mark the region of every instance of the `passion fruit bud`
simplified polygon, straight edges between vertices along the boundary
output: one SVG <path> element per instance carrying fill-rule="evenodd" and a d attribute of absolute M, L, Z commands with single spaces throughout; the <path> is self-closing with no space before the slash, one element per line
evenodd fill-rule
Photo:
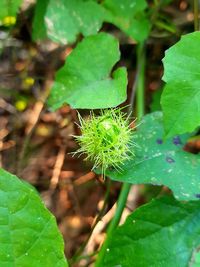
<path fill-rule="evenodd" d="M 97 124 L 97 131 L 99 132 L 99 136 L 103 137 L 101 138 L 102 142 L 102 146 L 105 146 L 109 148 L 114 147 L 115 144 L 118 140 L 119 135 L 120 131 L 119 126 L 116 124 L 117 123 L 109 118 L 105 118 Z"/>
<path fill-rule="evenodd" d="M 88 120 L 83 120 L 79 114 L 80 126 L 82 132 L 82 136 L 75 136 L 81 148 L 75 153 L 83 153 L 87 155 L 85 160 L 91 160 L 94 164 L 93 169 L 101 166 L 104 177 L 106 169 L 112 167 L 118 170 L 120 170 L 124 162 L 129 159 L 131 153 L 133 155 L 132 148 L 135 145 L 132 141 L 132 129 L 129 128 L 128 118 L 125 118 L 125 114 L 121 112 L 121 109 L 111 109 L 102 111 L 101 112 L 100 116 L 95 116 L 92 112 Z"/>

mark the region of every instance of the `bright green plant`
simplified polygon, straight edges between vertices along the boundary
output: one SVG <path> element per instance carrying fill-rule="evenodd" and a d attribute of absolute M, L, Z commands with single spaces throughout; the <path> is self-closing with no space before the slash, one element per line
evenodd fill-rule
<path fill-rule="evenodd" d="M 161 98 L 161 110 L 145 115 L 145 91 L 146 41 L 155 29 L 163 30 L 166 35 L 176 33 L 176 27 L 166 20 L 162 10 L 170 1 L 155 1 L 150 7 L 145 0 L 105 0 L 101 1 L 89 0 L 37 0 L 32 26 L 32 40 L 39 41 L 49 38 L 53 41 L 63 45 L 75 43 L 75 47 L 62 66 L 56 73 L 54 82 L 46 104 L 51 110 L 55 110 L 66 104 L 77 109 L 101 109 L 99 117 L 92 110 L 89 120 L 79 116 L 82 135 L 76 137 L 80 147 L 74 154 L 84 153 L 94 166 L 93 170 L 99 173 L 99 168 L 105 178 L 122 182 L 121 191 L 118 198 L 116 211 L 107 229 L 107 236 L 95 259 L 95 267 L 154 267 L 158 266 L 173 267 L 199 266 L 200 229 L 199 223 L 200 217 L 200 156 L 184 150 L 186 143 L 200 126 L 200 32 L 198 32 L 198 1 L 194 0 L 194 16 L 195 32 L 184 35 L 178 42 L 166 51 L 163 61 L 164 67 L 163 80 L 165 84 Z M 0 169 L 0 266 L 4 267 L 49 266 L 68 266 L 63 251 L 63 242 L 57 229 L 54 218 L 46 209 L 35 191 L 31 187 L 5 171 Z M 127 37 L 135 41 L 133 48 L 136 52 L 136 75 L 127 114 L 135 112 L 134 116 L 138 118 L 138 128 L 134 131 L 129 127 L 131 119 L 121 109 L 115 108 L 127 100 L 127 68 L 114 66 L 120 59 L 119 41 L 113 36 L 105 32 L 99 32 L 105 22 L 115 26 Z M 136 184 L 149 184 L 169 187 L 172 192 L 169 196 L 159 197 L 147 204 L 140 207 L 130 215 L 122 226 L 118 226 L 131 186 Z M 3 0 L 0 4 L 0 21 L 3 26 L 13 26 L 22 1 Z M 70 261 L 71 265 L 81 258 L 81 248 Z"/>

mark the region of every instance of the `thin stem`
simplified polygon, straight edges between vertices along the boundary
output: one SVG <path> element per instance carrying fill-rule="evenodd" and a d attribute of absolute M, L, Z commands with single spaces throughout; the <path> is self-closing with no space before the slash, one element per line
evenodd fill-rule
<path fill-rule="evenodd" d="M 144 49 L 144 44 L 138 44 L 137 51 L 137 62 L 136 71 L 135 80 L 133 84 L 131 93 L 129 109 L 128 110 L 128 114 L 132 113 L 133 111 L 134 102 L 135 98 L 136 90 L 138 93 L 138 87 L 141 82 L 141 76 L 144 76 L 144 71 L 143 69 L 145 68 L 144 63 L 144 56 L 145 58 Z M 144 106 L 144 97 L 142 97 L 143 100 L 139 101 L 141 103 L 137 104 L 140 105 L 141 109 L 141 110 L 145 108 L 142 108 L 143 104 Z M 137 112 L 137 116 L 139 119 L 143 116 L 143 113 L 141 117 L 140 118 L 140 114 L 138 114 L 138 109 Z M 137 97 L 140 98 L 140 96 Z M 142 75 L 141 73 L 142 71 Z M 138 98 L 137 100 L 138 102 Z"/>
<path fill-rule="evenodd" d="M 110 194 L 111 182 L 109 178 L 108 181 L 106 191 L 105 193 L 103 206 L 98 215 L 91 229 L 90 233 L 85 241 L 76 253 L 70 260 L 70 263 L 73 264 L 77 262 L 81 259 L 81 255 L 87 245 L 89 240 L 91 236 L 93 231 L 97 224 L 101 219 L 105 210 L 109 197 Z"/>
<path fill-rule="evenodd" d="M 108 249 L 108 246 L 114 230 L 117 226 L 119 222 L 127 200 L 128 194 L 130 190 L 131 185 L 127 183 L 124 183 L 121 190 L 118 200 L 117 204 L 117 208 L 114 216 L 108 228 L 107 235 L 107 237 L 100 251 L 96 262 L 95 267 L 102 267 L 105 254 Z"/>
<path fill-rule="evenodd" d="M 171 25 L 168 24 L 161 21 L 156 21 L 155 24 L 157 27 L 165 30 L 169 32 L 174 34 L 175 32 L 176 34 L 176 28 L 171 26 Z"/>
<path fill-rule="evenodd" d="M 116 211 L 107 231 L 107 237 L 104 243 L 103 244 L 98 256 L 95 266 L 96 267 L 102 267 L 103 265 L 104 258 L 107 251 L 109 251 L 109 244 L 115 229 L 118 225 L 125 206 L 127 201 L 128 196 L 131 186 L 131 184 L 125 183 L 123 183 L 117 203 L 117 206 Z M 145 61 L 144 44 L 140 44 L 138 45 L 137 54 L 137 71 L 138 75 L 135 82 L 136 82 L 137 94 L 137 115 L 140 120 L 144 114 L 144 81 L 145 65 Z M 132 95 L 131 100 L 131 104 L 129 110 L 130 111 L 132 111 L 133 107 L 133 102 L 134 98 Z"/>
<path fill-rule="evenodd" d="M 136 112 L 137 114 L 137 118 L 140 120 L 143 116 L 145 112 L 145 105 L 144 107 L 145 99 L 145 92 L 144 87 L 145 87 L 144 83 L 145 77 L 144 79 L 145 71 L 145 53 L 144 44 L 139 44 L 137 48 L 137 58 L 139 62 L 138 69 L 139 67 L 139 73 L 137 85 L 137 90 L 136 94 L 137 106 Z"/>
<path fill-rule="evenodd" d="M 130 99 L 130 105 L 128 107 L 128 115 L 131 114 L 132 116 L 134 104 L 136 91 L 138 82 L 139 71 L 139 67 L 137 66 L 135 78 L 135 80 L 132 87 Z"/>
<path fill-rule="evenodd" d="M 194 30 L 197 31 L 199 30 L 199 0 L 194 0 Z"/>

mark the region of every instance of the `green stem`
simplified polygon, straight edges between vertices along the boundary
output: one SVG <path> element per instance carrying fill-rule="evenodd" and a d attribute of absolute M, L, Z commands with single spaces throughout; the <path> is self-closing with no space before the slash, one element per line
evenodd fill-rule
<path fill-rule="evenodd" d="M 145 105 L 144 107 L 145 99 L 145 89 L 144 91 L 145 86 L 144 81 L 145 83 L 145 53 L 144 44 L 139 44 L 137 48 L 137 61 L 138 63 L 139 73 L 137 85 L 136 97 L 137 103 L 137 107 L 136 112 L 138 120 L 140 120 L 143 116 L 145 112 Z"/>
<path fill-rule="evenodd" d="M 98 256 L 95 266 L 96 267 L 103 267 L 104 265 L 103 263 L 105 255 L 109 248 L 109 244 L 111 239 L 112 239 L 113 233 L 115 229 L 118 225 L 125 206 L 127 201 L 128 196 L 131 186 L 131 184 L 125 183 L 123 183 L 117 203 L 117 206 L 116 211 L 112 220 L 109 225 L 107 232 L 107 237 L 104 243 L 103 244 Z M 144 44 L 140 44 L 138 45 L 137 54 L 137 62 L 138 78 L 136 79 L 137 97 L 137 116 L 140 120 L 144 114 L 144 81 L 145 65 L 145 61 Z M 133 107 L 133 101 L 130 106 L 130 111 Z"/>
<path fill-rule="evenodd" d="M 103 244 L 98 256 L 95 266 L 96 267 L 103 267 L 103 263 L 105 255 L 106 251 L 107 253 L 108 246 L 114 230 L 117 226 L 119 222 L 127 200 L 128 194 L 130 190 L 131 185 L 127 183 L 124 183 L 121 190 L 118 200 L 117 204 L 117 208 L 113 218 L 108 228 L 107 235 L 107 237 L 104 243 Z"/>
<path fill-rule="evenodd" d="M 176 34 L 176 29 L 170 25 L 165 23 L 161 21 L 156 21 L 155 24 L 156 26 L 169 32 L 174 34 L 175 32 Z"/>
<path fill-rule="evenodd" d="M 199 30 L 199 0 L 194 0 L 194 30 L 197 31 Z"/>
<path fill-rule="evenodd" d="M 71 265 L 75 264 L 77 262 L 81 259 L 81 254 L 84 250 L 91 236 L 93 231 L 97 224 L 100 220 L 102 217 L 106 207 L 110 194 L 111 180 L 108 180 L 107 185 L 107 186 L 104 198 L 104 202 L 103 206 L 96 219 L 94 224 L 93 225 L 91 230 L 90 233 L 85 241 L 76 253 L 70 260 Z M 96 251 L 95 254 L 97 253 Z"/>

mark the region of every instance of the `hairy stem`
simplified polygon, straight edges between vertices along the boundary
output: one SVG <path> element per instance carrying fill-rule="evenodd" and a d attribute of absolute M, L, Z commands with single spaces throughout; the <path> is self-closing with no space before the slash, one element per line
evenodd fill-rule
<path fill-rule="evenodd" d="M 128 196 L 131 186 L 131 184 L 125 183 L 123 183 L 117 203 L 117 206 L 116 211 L 107 231 L 107 237 L 100 251 L 96 262 L 95 267 L 101 267 L 105 265 L 103 263 L 105 255 L 109 248 L 109 244 L 115 229 L 118 225 L 125 206 L 127 201 Z M 141 119 L 144 114 L 144 81 L 145 65 L 145 61 L 144 44 L 139 44 L 137 48 L 137 73 L 138 73 L 137 77 L 135 81 L 136 85 L 132 86 L 137 88 L 137 115 L 138 119 Z M 129 113 L 132 111 L 133 107 L 133 102 L 134 97 L 132 95 L 131 98 L 131 103 L 129 109 Z M 134 93 L 133 91 L 132 94 Z"/>

